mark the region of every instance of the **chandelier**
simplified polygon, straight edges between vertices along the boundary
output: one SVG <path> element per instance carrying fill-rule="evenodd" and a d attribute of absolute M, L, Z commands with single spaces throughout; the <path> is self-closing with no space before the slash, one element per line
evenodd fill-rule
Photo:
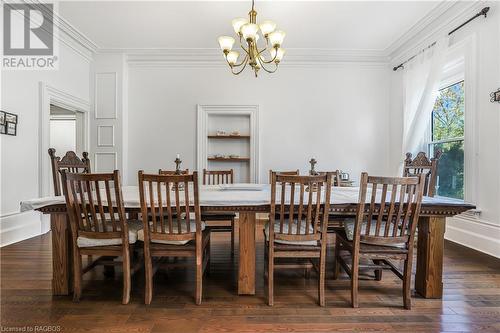
<path fill-rule="evenodd" d="M 254 0 L 252 0 L 252 10 L 248 13 L 249 19 L 244 18 L 237 18 L 232 21 L 232 25 L 236 34 L 238 35 L 240 46 L 245 55 L 239 64 L 238 61 L 240 54 L 232 49 L 236 39 L 229 36 L 222 36 L 218 38 L 219 45 L 223 52 L 225 59 L 230 67 L 232 73 L 236 75 L 240 74 L 249 63 L 257 78 L 258 72 L 261 68 L 270 73 L 274 73 L 283 57 L 285 50 L 281 48 L 282 43 L 285 36 L 285 32 L 276 29 L 276 25 L 273 21 L 266 20 L 257 25 L 256 20 L 257 13 L 254 9 Z M 260 37 L 259 30 L 265 41 L 265 45 L 260 50 L 258 43 Z M 268 60 L 265 57 L 267 54 Z"/>

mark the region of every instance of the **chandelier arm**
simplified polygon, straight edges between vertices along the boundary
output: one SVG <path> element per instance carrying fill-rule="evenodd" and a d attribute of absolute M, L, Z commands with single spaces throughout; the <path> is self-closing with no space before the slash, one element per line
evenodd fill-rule
<path fill-rule="evenodd" d="M 239 71 L 235 72 L 233 71 L 233 67 L 231 67 L 231 70 L 232 74 L 237 75 L 238 75 L 245 69 L 248 62 L 248 56 L 246 56 L 245 59 L 243 66 Z"/>
<path fill-rule="evenodd" d="M 249 57 L 247 53 L 244 58 L 241 62 L 241 63 L 235 66 L 232 67 L 239 67 L 243 65 L 246 65 L 247 61 L 248 63 L 248 59 Z"/>
<path fill-rule="evenodd" d="M 257 48 L 258 52 L 258 56 L 259 55 L 265 51 L 269 49 L 269 41 L 267 37 L 265 37 L 266 43 L 262 50 L 259 51 L 258 48 L 257 46 Z M 256 42 L 256 47 L 257 45 L 257 44 Z M 275 47 L 271 48 L 272 49 Z"/>
<path fill-rule="evenodd" d="M 269 41 L 267 37 L 265 37 L 266 43 L 265 47 L 260 51 L 258 53 L 259 55 L 265 51 L 268 50 L 269 46 Z"/>
<path fill-rule="evenodd" d="M 265 70 L 268 73 L 272 73 L 276 72 L 278 68 L 278 64 L 275 64 L 275 66 L 274 70 L 270 70 L 265 67 L 264 62 L 263 64 L 261 60 L 259 56 L 258 61 L 260 62 L 261 66 L 261 68 Z"/>
<path fill-rule="evenodd" d="M 257 55 L 260 56 L 260 54 L 261 54 L 265 51 L 267 50 L 267 45 L 266 47 L 259 51 L 257 47 L 258 53 Z"/>
<path fill-rule="evenodd" d="M 248 54 L 249 54 L 249 50 L 247 49 L 245 49 L 245 48 L 241 42 L 240 40 L 240 46 L 243 51 Z"/>
<path fill-rule="evenodd" d="M 276 59 L 278 54 L 277 49 L 274 57 L 274 58 L 268 61 L 266 61 L 262 56 L 261 58 L 261 53 L 266 50 L 268 49 L 265 49 L 263 50 L 262 51 L 258 53 L 259 60 L 264 63 L 267 64 L 273 63 Z"/>
<path fill-rule="evenodd" d="M 231 65 L 227 60 L 227 55 L 226 57 L 226 61 L 228 64 L 229 65 L 232 67 L 239 67 L 243 65 L 246 60 L 247 62 L 248 55 L 247 53 L 243 59 L 240 64 L 235 64 L 231 66 Z"/>

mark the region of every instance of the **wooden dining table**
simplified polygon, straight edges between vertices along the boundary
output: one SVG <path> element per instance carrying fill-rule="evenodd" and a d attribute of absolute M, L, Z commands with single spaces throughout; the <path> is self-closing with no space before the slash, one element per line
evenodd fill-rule
<path fill-rule="evenodd" d="M 215 185 L 200 186 L 199 199 L 202 212 L 236 212 L 240 215 L 238 219 L 239 229 L 239 250 L 238 295 L 255 295 L 256 263 L 256 213 L 269 213 L 270 197 L 270 185 L 265 185 L 243 188 L 237 184 L 232 188 L 225 188 Z M 476 207 L 460 200 L 438 197 L 423 197 L 418 227 L 417 258 L 415 284 L 416 292 L 425 298 L 441 298 L 443 290 L 442 280 L 444 240 L 446 217 L 450 217 Z M 52 238 L 52 260 L 53 266 L 52 289 L 53 295 L 69 295 L 72 290 L 72 277 L 71 269 L 72 265 L 70 225 L 66 212 L 65 200 L 63 196 L 54 196 L 28 200 L 21 202 L 21 211 L 36 210 L 50 215 Z M 347 216 L 354 216 L 357 209 L 359 187 L 333 187 L 331 196 L 330 215 Z M 133 215 L 140 213 L 139 191 L 137 186 L 122 186 L 124 204 L 126 212 Z"/>

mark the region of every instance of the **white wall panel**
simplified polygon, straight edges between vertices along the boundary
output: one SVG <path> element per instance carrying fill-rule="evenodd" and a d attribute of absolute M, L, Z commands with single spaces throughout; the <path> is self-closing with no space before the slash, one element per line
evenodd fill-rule
<path fill-rule="evenodd" d="M 94 172 L 98 173 L 102 172 L 103 173 L 108 173 L 113 171 L 117 169 L 117 154 L 114 152 L 99 152 L 94 154 Z"/>
<path fill-rule="evenodd" d="M 110 73 L 95 73 L 95 119 L 117 119 L 117 75 L 115 71 Z"/>
<path fill-rule="evenodd" d="M 115 169 L 120 170 L 122 177 L 122 181 L 126 183 L 126 175 L 124 172 L 126 165 L 124 149 L 127 140 L 125 124 L 127 120 L 127 67 L 124 54 L 96 54 L 94 60 L 92 74 L 94 78 L 93 85 L 95 116 L 91 123 L 90 153 L 97 159 L 95 162 L 99 171 L 106 172 L 112 171 Z"/>
<path fill-rule="evenodd" d="M 97 127 L 97 146 L 102 147 L 114 147 L 115 143 L 114 138 L 114 126 L 112 125 L 100 125 L 98 126 Z"/>

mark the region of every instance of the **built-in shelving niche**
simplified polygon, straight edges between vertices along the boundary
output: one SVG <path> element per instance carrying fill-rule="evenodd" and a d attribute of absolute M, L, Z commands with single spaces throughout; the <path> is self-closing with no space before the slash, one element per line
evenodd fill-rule
<path fill-rule="evenodd" d="M 254 105 L 198 105 L 197 139 L 197 167 L 200 173 L 205 168 L 211 170 L 233 169 L 235 174 L 235 182 L 242 182 L 259 183 L 258 169 L 259 163 L 258 159 L 259 155 L 258 124 L 258 106 Z M 226 135 L 217 135 L 217 131 L 225 131 Z M 239 134 L 232 134 L 235 130 Z"/>

